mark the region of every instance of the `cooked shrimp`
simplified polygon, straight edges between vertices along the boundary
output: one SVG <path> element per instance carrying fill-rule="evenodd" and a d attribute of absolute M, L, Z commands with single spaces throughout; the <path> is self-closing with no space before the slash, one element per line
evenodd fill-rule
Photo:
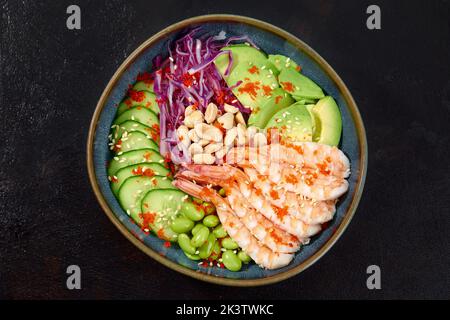
<path fill-rule="evenodd" d="M 187 168 L 201 175 L 205 182 L 216 183 L 221 180 L 225 183 L 231 179 L 236 181 L 242 194 L 254 208 L 263 214 L 268 219 L 282 229 L 300 239 L 306 239 L 319 232 L 321 229 L 320 225 L 309 225 L 298 219 L 287 214 L 287 207 L 279 208 L 270 204 L 262 194 L 261 190 L 255 188 L 248 179 L 244 172 L 236 168 L 228 166 L 193 165 L 192 165 L 187 165 Z"/>
<path fill-rule="evenodd" d="M 296 143 L 272 144 L 257 148 L 251 147 L 236 147 L 230 150 L 227 155 L 227 159 L 228 163 L 235 163 L 239 165 L 239 161 L 243 161 L 247 160 L 251 163 L 265 161 L 259 165 L 268 168 L 272 163 L 279 164 L 287 164 L 299 169 L 306 168 L 328 176 L 334 176 L 340 178 L 347 178 L 350 174 L 350 164 L 349 160 L 342 151 L 337 148 L 322 144 L 311 142 L 294 142 Z"/>
<path fill-rule="evenodd" d="M 279 207 L 288 206 L 288 213 L 308 224 L 320 224 L 328 221 L 333 218 L 336 208 L 335 206 L 336 200 L 318 201 L 313 200 L 286 190 L 270 181 L 266 176 L 258 174 L 256 170 L 252 168 L 244 168 L 244 171 L 256 188 L 259 188 L 263 193 L 267 200 L 271 202 L 274 205 Z"/>
<path fill-rule="evenodd" d="M 225 200 L 214 191 L 207 187 L 203 187 L 186 180 L 181 179 L 177 179 L 172 183 L 180 189 L 191 195 L 206 201 L 212 202 L 216 207 L 216 211 L 223 226 L 231 238 L 236 241 L 241 248 L 246 253 L 260 266 L 270 269 L 274 269 L 283 267 L 289 264 L 295 256 L 289 253 L 277 253 L 272 251 L 267 247 L 261 244 L 250 232 L 233 212 Z"/>
<path fill-rule="evenodd" d="M 265 175 L 274 183 L 287 190 L 315 200 L 333 200 L 338 198 L 348 190 L 348 183 L 344 178 L 330 174 L 325 164 L 316 164 L 316 168 L 312 169 L 307 166 L 296 166 L 276 161 L 270 161 L 269 156 L 263 156 L 265 153 L 257 153 L 254 148 L 235 148 L 230 151 L 230 156 L 227 160 L 236 165 L 244 168 L 249 167 L 253 167 L 261 174 Z M 272 151 L 279 147 L 284 147 L 283 151 L 291 150 L 281 145 L 271 145 Z M 262 150 L 268 150 L 263 147 Z"/>
<path fill-rule="evenodd" d="M 259 241 L 275 252 L 293 253 L 299 250 L 300 244 L 298 239 L 283 230 L 279 228 L 263 215 L 259 213 L 248 203 L 246 198 L 240 192 L 236 182 L 232 181 L 221 182 L 221 186 L 226 190 L 227 198 L 229 205 L 242 222 Z M 185 179 L 201 182 L 211 183 L 215 185 L 219 185 L 219 181 L 206 177 L 192 171 L 187 170 L 179 173 L 177 176 Z M 305 244 L 309 239 L 302 239 Z"/>

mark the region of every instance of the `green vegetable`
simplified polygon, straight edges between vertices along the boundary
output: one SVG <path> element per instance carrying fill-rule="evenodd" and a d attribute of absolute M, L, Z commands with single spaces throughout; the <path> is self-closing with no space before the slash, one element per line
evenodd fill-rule
<path fill-rule="evenodd" d="M 228 270 L 233 271 L 238 271 L 240 270 L 242 266 L 242 262 L 238 257 L 233 251 L 227 250 L 222 255 L 222 259 L 223 263 Z"/>
<path fill-rule="evenodd" d="M 244 252 L 242 251 L 240 251 L 237 255 L 240 260 L 245 263 L 249 263 L 251 261 L 251 257 Z"/>
<path fill-rule="evenodd" d="M 195 235 L 198 231 L 203 225 L 202 223 L 197 223 L 193 228 L 191 231 L 192 235 Z"/>
<path fill-rule="evenodd" d="M 209 259 L 213 260 L 217 260 L 219 257 L 221 253 L 221 247 L 219 241 L 215 241 L 212 251 L 209 257 Z"/>
<path fill-rule="evenodd" d="M 210 215 L 214 213 L 215 213 L 216 210 L 214 206 L 210 203 L 205 202 L 203 205 L 204 211 L 205 209 L 205 213 L 206 215 Z"/>
<path fill-rule="evenodd" d="M 203 259 L 204 259 L 208 258 L 211 254 L 215 245 L 216 241 L 216 237 L 211 233 L 210 233 L 207 240 L 199 249 L 199 257 Z"/>
<path fill-rule="evenodd" d="M 222 246 L 226 249 L 233 250 L 238 248 L 239 246 L 234 240 L 229 237 L 225 237 L 227 238 L 222 239 Z"/>
<path fill-rule="evenodd" d="M 203 226 L 201 227 L 200 227 L 191 240 L 191 245 L 195 247 L 199 247 L 203 245 L 207 240 L 210 233 L 208 228 L 204 226 Z"/>
<path fill-rule="evenodd" d="M 194 222 L 186 217 L 181 216 L 175 219 L 174 219 L 170 227 L 171 227 L 172 230 L 177 233 L 186 233 L 191 230 L 194 226 Z"/>
<path fill-rule="evenodd" d="M 186 216 L 188 218 L 193 221 L 198 221 L 202 220 L 205 214 L 204 210 L 201 208 L 197 206 L 192 202 L 184 202 L 181 209 L 182 214 Z"/>
<path fill-rule="evenodd" d="M 203 224 L 207 227 L 208 227 L 212 228 L 217 226 L 220 222 L 219 218 L 215 215 L 207 215 L 203 220 Z"/>
<path fill-rule="evenodd" d="M 219 191 L 219 195 L 223 197 L 227 194 L 226 193 L 224 189 L 222 187 Z"/>
<path fill-rule="evenodd" d="M 199 255 L 194 254 L 190 254 L 186 252 L 183 253 L 190 259 L 193 260 L 200 260 L 200 259 Z"/>
<path fill-rule="evenodd" d="M 178 243 L 181 249 L 187 254 L 195 255 L 196 249 L 193 245 L 192 247 L 191 241 L 188 235 L 184 234 L 179 234 L 178 237 Z"/>
<path fill-rule="evenodd" d="M 213 234 L 218 238 L 223 238 L 227 236 L 227 233 L 221 224 L 219 225 L 215 228 L 214 227 Z"/>

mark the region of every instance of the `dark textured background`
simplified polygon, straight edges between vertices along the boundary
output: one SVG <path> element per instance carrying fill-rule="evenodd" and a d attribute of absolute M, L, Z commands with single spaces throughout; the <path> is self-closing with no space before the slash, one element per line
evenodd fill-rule
<path fill-rule="evenodd" d="M 449 254 L 450 200 L 450 86 L 449 1 L 373 1 L 382 8 L 382 31 L 370 31 L 365 27 L 367 1 L 297 1 L 219 1 L 80 1 L 16 1 L 0 0 L 1 17 L 0 84 L 1 131 L 0 176 L 0 298 L 72 299 L 77 298 L 189 298 L 293 298 L 450 298 Z M 369 167 L 365 191 L 356 215 L 346 232 L 330 252 L 312 267 L 296 277 L 275 285 L 250 289 L 221 287 L 197 281 L 167 269 L 142 253 L 124 238 L 103 213 L 90 188 L 85 165 L 85 148 L 89 122 L 100 94 L 118 66 L 143 41 L 166 26 L 184 18 L 207 13 L 230 13 L 246 15 L 270 22 L 298 36 L 321 54 L 343 78 L 358 104 L 366 126 L 369 146 Z M 82 291 L 65 290 L 65 267 L 77 263 L 82 269 Z M 66 27 L 66 7 L 73 3 L 80 5 L 82 12 L 82 30 L 70 32 Z M 375 263 L 382 268 L 382 291 L 366 290 L 366 267 Z"/>

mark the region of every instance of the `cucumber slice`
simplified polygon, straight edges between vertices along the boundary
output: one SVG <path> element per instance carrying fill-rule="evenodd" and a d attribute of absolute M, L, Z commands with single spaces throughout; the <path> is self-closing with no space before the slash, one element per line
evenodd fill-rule
<path fill-rule="evenodd" d="M 141 150 L 136 150 L 124 153 L 122 155 L 114 157 L 110 163 L 108 169 L 108 175 L 112 178 L 115 174 L 119 170 L 127 166 L 140 163 L 157 163 L 164 164 L 164 159 L 159 153 L 152 149 L 139 149 Z"/>
<path fill-rule="evenodd" d="M 124 181 L 130 177 L 135 176 L 143 176 L 141 175 L 147 176 L 151 175 L 162 176 L 170 176 L 171 174 L 170 170 L 158 163 L 138 163 L 140 164 L 131 165 L 123 168 L 119 170 L 115 173 L 115 179 L 111 183 L 111 187 L 114 194 L 118 195 L 118 192 Z"/>
<path fill-rule="evenodd" d="M 154 81 L 150 81 L 144 80 L 146 81 L 139 81 L 134 84 L 133 89 L 133 90 L 140 91 L 148 91 L 153 93 L 154 91 L 154 89 L 153 84 L 154 86 Z"/>
<path fill-rule="evenodd" d="M 147 135 L 140 132 L 133 132 L 129 133 L 125 133 L 117 143 L 115 144 L 121 147 L 116 149 L 121 152 L 127 152 L 135 150 L 147 148 L 152 149 L 159 152 L 159 148 L 157 144 Z"/>
<path fill-rule="evenodd" d="M 181 214 L 180 212 L 182 204 L 187 199 L 187 195 L 183 192 L 179 190 L 173 190 L 155 189 L 148 192 L 143 199 L 141 209 L 144 215 L 153 215 L 152 219 L 145 219 L 150 222 L 148 226 L 161 238 L 170 241 L 176 241 L 177 235 L 170 227 L 171 224 L 174 219 Z"/>
<path fill-rule="evenodd" d="M 117 124 L 120 125 L 126 121 L 131 120 L 136 121 L 148 127 L 155 128 L 159 125 L 159 119 L 157 115 L 151 111 L 147 109 L 137 106 L 139 107 L 134 107 L 124 112 L 116 118 L 113 124 Z"/>
<path fill-rule="evenodd" d="M 148 109 L 152 111 L 156 114 L 159 114 L 159 107 L 156 101 L 156 96 L 154 93 L 144 90 L 136 91 L 138 97 L 139 95 L 139 100 L 135 100 L 131 97 L 127 97 L 120 103 L 118 107 L 117 114 L 119 115 L 132 108 L 138 106 Z"/>
<path fill-rule="evenodd" d="M 124 122 L 119 125 L 113 125 L 111 137 L 111 141 L 118 141 L 122 136 L 124 132 L 130 133 L 133 132 L 140 132 L 147 135 L 148 138 L 150 138 L 158 144 L 159 144 L 159 132 L 152 128 L 144 125 L 139 122 L 130 120 Z"/>
<path fill-rule="evenodd" d="M 170 189 L 176 189 L 172 184 L 172 180 L 166 177 L 156 176 L 152 177 L 142 176 L 136 176 L 134 177 L 130 177 L 124 181 L 118 192 L 118 198 L 122 207 L 138 225 L 144 227 L 142 223 L 143 223 L 142 215 L 139 214 L 143 212 L 141 210 L 141 202 L 148 191 L 159 188 Z"/>

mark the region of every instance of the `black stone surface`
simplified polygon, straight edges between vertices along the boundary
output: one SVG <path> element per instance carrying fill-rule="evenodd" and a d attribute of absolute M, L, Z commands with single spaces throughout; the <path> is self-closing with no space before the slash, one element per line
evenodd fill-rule
<path fill-rule="evenodd" d="M 449 1 L 375 1 L 382 8 L 382 30 L 370 31 L 365 26 L 367 1 L 155 1 L 16 1 L 0 0 L 1 19 L 0 82 L 1 133 L 0 174 L 0 299 L 36 298 L 43 299 L 167 298 L 246 299 L 288 298 L 292 299 L 397 298 L 450 298 L 449 258 L 450 200 L 450 86 Z M 100 94 L 119 65 L 141 43 L 157 31 L 181 19 L 207 13 L 231 13 L 245 15 L 268 21 L 298 36 L 320 53 L 335 69 L 347 84 L 359 107 L 366 125 L 369 147 L 369 169 L 364 195 L 352 223 L 337 244 L 315 265 L 296 277 L 275 285 L 257 288 L 230 288 L 203 283 L 169 270 L 142 253 L 124 238 L 103 213 L 91 190 L 86 171 L 85 150 L 89 122 Z M 66 27 L 66 7 L 77 3 L 82 9 L 82 30 L 70 32 Z M 82 268 L 82 290 L 67 291 L 65 268 L 75 263 Z M 372 264 L 380 265 L 382 273 L 382 290 L 369 291 L 366 287 L 366 267 Z"/>

